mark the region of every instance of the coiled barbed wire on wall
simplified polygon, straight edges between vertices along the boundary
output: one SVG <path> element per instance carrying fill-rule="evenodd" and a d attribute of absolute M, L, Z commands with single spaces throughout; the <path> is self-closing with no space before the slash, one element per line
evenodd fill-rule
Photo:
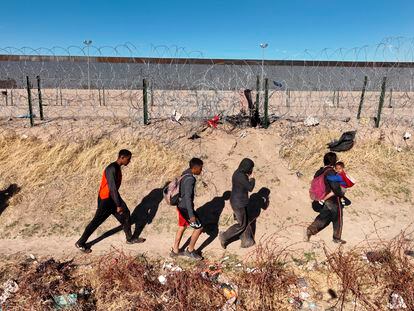
<path fill-rule="evenodd" d="M 6 47 L 0 49 L 0 117 L 12 118 L 28 114 L 26 75 L 31 79 L 34 108 L 37 104 L 37 75 L 40 79 L 45 116 L 50 119 L 89 118 L 95 117 L 128 119 L 137 123 L 143 123 L 143 79 L 148 80 L 148 107 L 149 117 L 152 121 L 167 119 L 175 113 L 192 120 L 203 120 L 218 114 L 226 116 L 239 114 L 242 109 L 246 110 L 246 100 L 242 94 L 245 89 L 256 91 L 257 77 L 269 78 L 269 114 L 275 118 L 300 120 L 313 116 L 320 118 L 354 118 L 358 112 L 365 75 L 368 79 L 361 117 L 366 120 L 376 117 L 383 78 L 386 77 L 386 89 L 382 119 L 383 126 L 399 124 L 414 125 L 414 39 L 396 37 L 386 39 L 378 45 L 347 49 L 324 49 L 318 52 L 305 51 L 279 61 L 262 60 L 216 60 L 203 58 L 202 52 L 191 52 L 179 47 L 155 46 L 151 48 L 153 58 L 139 57 L 140 51 L 131 42 L 113 47 L 78 46 L 43 48 L 20 48 Z M 263 115 L 263 83 L 259 87 L 260 109 Z M 274 58 L 270 49 L 267 58 Z M 253 101 L 257 97 L 253 91 Z"/>

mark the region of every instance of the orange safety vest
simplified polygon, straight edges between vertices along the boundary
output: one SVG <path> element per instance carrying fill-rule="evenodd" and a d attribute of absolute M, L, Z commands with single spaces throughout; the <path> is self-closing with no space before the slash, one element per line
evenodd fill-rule
<path fill-rule="evenodd" d="M 99 191 L 99 195 L 100 199 L 106 199 L 110 198 L 110 191 L 106 177 L 106 174 L 105 176 L 106 168 L 103 173 L 103 176 L 101 182 Z M 120 169 L 117 177 L 116 175 L 116 184 L 117 190 L 119 189 L 122 181 L 122 172 Z"/>

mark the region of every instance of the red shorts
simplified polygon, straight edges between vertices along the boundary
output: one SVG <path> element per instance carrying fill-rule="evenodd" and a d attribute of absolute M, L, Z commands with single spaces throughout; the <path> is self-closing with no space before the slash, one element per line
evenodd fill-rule
<path fill-rule="evenodd" d="M 178 221 L 178 226 L 181 227 L 185 227 L 189 226 L 189 222 L 183 217 L 178 208 L 177 207 Z"/>

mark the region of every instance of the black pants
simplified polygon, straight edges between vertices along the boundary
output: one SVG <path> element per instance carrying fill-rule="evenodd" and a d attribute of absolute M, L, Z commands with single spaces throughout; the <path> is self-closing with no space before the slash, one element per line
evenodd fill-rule
<path fill-rule="evenodd" d="M 254 244 L 254 240 L 250 241 L 252 234 L 249 235 L 250 231 L 245 233 L 246 229 L 248 229 L 247 206 L 236 206 L 233 204 L 231 204 L 234 215 L 237 223 L 228 228 L 225 232 L 222 233 L 222 237 L 225 245 L 227 245 L 234 241 L 235 241 L 241 238 L 242 240 L 242 247 L 248 247 Z"/>
<path fill-rule="evenodd" d="M 343 212 L 341 203 L 339 198 L 335 197 L 326 201 L 319 214 L 315 219 L 313 223 L 307 228 L 307 233 L 310 235 L 314 235 L 316 234 L 325 228 L 332 222 L 333 226 L 333 239 L 341 239 L 343 223 Z"/>
<path fill-rule="evenodd" d="M 125 203 L 122 201 L 124 210 L 122 214 L 117 213 L 116 209 L 116 205 L 112 199 L 103 199 L 98 198 L 98 207 L 94 217 L 85 229 L 84 233 L 78 241 L 78 244 L 84 245 L 92 234 L 111 214 L 122 224 L 127 240 L 131 240 L 132 236 L 130 218 L 130 212 Z"/>

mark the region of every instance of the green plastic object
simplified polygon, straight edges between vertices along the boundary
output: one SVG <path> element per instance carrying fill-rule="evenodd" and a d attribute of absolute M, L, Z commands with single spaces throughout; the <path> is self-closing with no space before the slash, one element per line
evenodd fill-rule
<path fill-rule="evenodd" d="M 55 303 L 55 308 L 56 310 L 60 310 L 71 307 L 77 304 L 77 294 L 69 294 L 67 295 L 53 296 L 53 299 Z"/>

